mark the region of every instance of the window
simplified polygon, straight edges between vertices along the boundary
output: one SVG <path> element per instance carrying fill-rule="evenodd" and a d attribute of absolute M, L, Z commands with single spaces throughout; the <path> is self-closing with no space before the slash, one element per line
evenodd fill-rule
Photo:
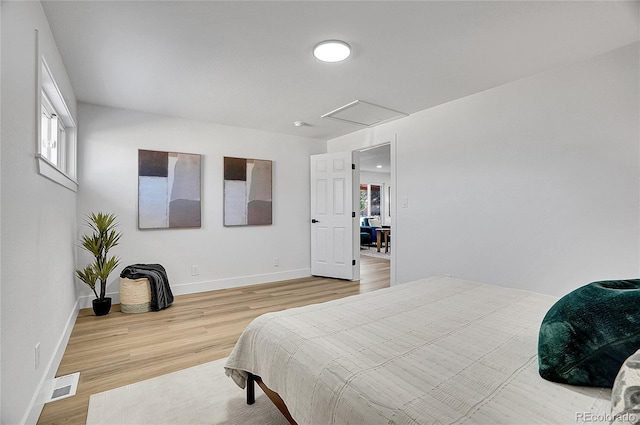
<path fill-rule="evenodd" d="M 76 124 L 44 58 L 42 58 L 40 67 L 40 84 L 39 99 L 40 107 L 37 148 L 37 154 L 38 172 L 45 177 L 72 190 L 77 192 L 76 171 Z"/>
<path fill-rule="evenodd" d="M 380 216 L 381 210 L 381 203 L 380 205 L 381 197 L 381 187 L 378 185 L 369 185 L 370 199 L 370 214 L 373 216 Z"/>
<path fill-rule="evenodd" d="M 41 112 L 41 154 L 55 166 L 61 169 L 61 157 L 59 159 L 58 140 L 64 140 L 64 125 L 61 119 L 60 121 L 55 110 L 44 90 L 42 93 Z"/>
<path fill-rule="evenodd" d="M 360 184 L 360 217 L 380 216 L 381 212 L 381 186 L 372 184 Z"/>
<path fill-rule="evenodd" d="M 369 215 L 369 198 L 368 185 L 364 184 L 360 184 L 360 216 L 363 217 L 368 217 Z"/>

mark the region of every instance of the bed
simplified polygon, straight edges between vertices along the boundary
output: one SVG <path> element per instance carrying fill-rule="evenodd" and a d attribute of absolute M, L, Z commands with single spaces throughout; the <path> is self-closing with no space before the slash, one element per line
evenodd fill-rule
<path fill-rule="evenodd" d="M 537 346 L 538 330 L 545 314 L 558 298 L 537 293 L 445 277 L 434 277 L 329 302 L 262 315 L 254 320 L 243 332 L 227 361 L 224 371 L 243 389 L 255 378 L 273 399 L 281 401 L 281 411 L 290 414 L 289 420 L 300 425 L 313 424 L 483 424 L 536 424 L 609 423 L 611 389 L 569 386 L 543 380 L 538 373 Z"/>

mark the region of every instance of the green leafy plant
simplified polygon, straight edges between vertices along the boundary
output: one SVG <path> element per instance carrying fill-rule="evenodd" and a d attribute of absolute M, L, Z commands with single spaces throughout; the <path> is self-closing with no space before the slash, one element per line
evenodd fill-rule
<path fill-rule="evenodd" d="M 83 269 L 76 269 L 75 273 L 78 278 L 92 289 L 97 299 L 103 300 L 105 297 L 107 281 L 110 274 L 119 264 L 120 259 L 115 256 L 109 256 L 108 254 L 111 249 L 119 244 L 122 234 L 115 229 L 117 225 L 116 220 L 117 218 L 114 214 L 98 212 L 87 216 L 86 225 L 91 229 L 91 233 L 83 235 L 81 239 L 81 246 L 94 256 L 94 261 Z M 98 280 L 100 284 L 100 290 L 99 295 L 96 289 Z"/>

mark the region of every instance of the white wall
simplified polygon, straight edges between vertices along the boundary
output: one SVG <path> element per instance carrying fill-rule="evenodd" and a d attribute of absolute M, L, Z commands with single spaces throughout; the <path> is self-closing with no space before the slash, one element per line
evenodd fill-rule
<path fill-rule="evenodd" d="M 393 232 L 397 282 L 402 283 L 426 276 L 448 274 L 458 277 L 559 295 L 594 280 L 636 277 L 640 276 L 640 205 L 638 43 L 598 57 L 502 86 L 420 112 L 405 118 L 329 141 L 328 151 L 352 150 L 385 142 L 395 138 L 397 193 Z M 408 201 L 408 208 L 401 208 L 403 197 Z"/>
<path fill-rule="evenodd" d="M 120 229 L 124 234 L 121 244 L 113 251 L 122 258 L 121 266 L 137 263 L 159 263 L 166 267 L 174 295 L 306 276 L 310 274 L 309 154 L 326 152 L 326 142 L 297 137 L 103 107 L 80 103 L 79 108 L 79 172 L 78 215 L 81 219 L 89 212 L 101 210 L 115 213 L 119 217 Z M 138 149 L 184 152 L 202 154 L 202 228 L 196 229 L 137 230 L 138 178 Z M 273 226 L 223 227 L 223 160 L 225 156 L 273 160 Z M 111 276 L 108 292 L 118 300 L 118 273 Z M 91 299 L 88 287 L 79 286 L 80 295 L 86 296 L 85 305 Z M 191 276 L 191 265 L 199 265 L 200 276 Z M 279 267 L 273 267 L 276 256 L 279 260 Z M 79 259 L 88 261 L 81 252 Z"/>
<path fill-rule="evenodd" d="M 75 98 L 39 2 L 3 2 L 1 20 L 1 84 L 2 88 L 1 167 L 1 284 L 2 288 L 1 309 L 1 422 L 6 424 L 35 423 L 42 408 L 44 384 L 54 376 L 77 313 L 75 289 L 73 279 L 76 239 L 76 194 L 37 174 L 35 158 L 37 129 L 36 116 L 39 106 L 36 101 L 36 45 L 35 28 L 40 32 L 40 51 L 45 57 L 72 112 L 76 109 Z M 40 342 L 40 366 L 35 370 L 35 345 Z"/>
<path fill-rule="evenodd" d="M 390 173 L 381 173 L 364 171 L 360 171 L 360 183 L 367 184 L 390 184 L 391 178 Z"/>

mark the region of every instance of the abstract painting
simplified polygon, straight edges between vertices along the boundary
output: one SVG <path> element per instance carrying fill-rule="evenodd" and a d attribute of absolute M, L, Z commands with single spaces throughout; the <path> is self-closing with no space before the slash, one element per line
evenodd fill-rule
<path fill-rule="evenodd" d="M 224 226 L 265 225 L 272 225 L 272 161 L 266 160 L 224 157 Z"/>
<path fill-rule="evenodd" d="M 143 150 L 138 150 L 138 179 L 139 183 L 138 210 L 138 225 L 140 229 L 177 228 L 196 228 L 201 227 L 201 156 L 196 154 Z"/>

